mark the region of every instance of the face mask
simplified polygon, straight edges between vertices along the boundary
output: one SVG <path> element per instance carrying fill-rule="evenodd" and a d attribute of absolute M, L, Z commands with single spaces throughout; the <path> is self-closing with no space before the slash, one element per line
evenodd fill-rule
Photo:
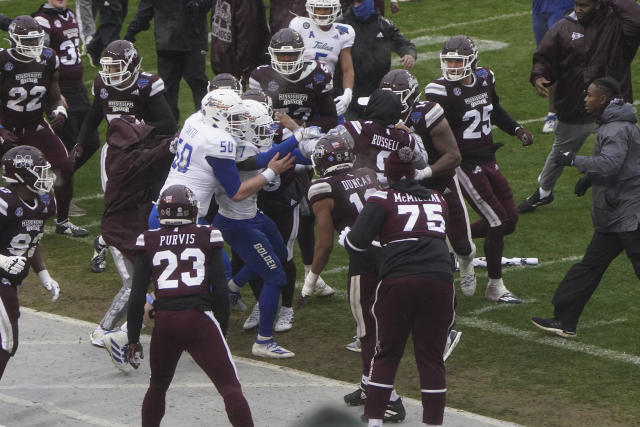
<path fill-rule="evenodd" d="M 365 20 L 375 13 L 375 9 L 374 5 L 373 0 L 363 0 L 360 5 L 356 6 L 352 6 L 353 13 L 355 17 L 361 20 Z"/>

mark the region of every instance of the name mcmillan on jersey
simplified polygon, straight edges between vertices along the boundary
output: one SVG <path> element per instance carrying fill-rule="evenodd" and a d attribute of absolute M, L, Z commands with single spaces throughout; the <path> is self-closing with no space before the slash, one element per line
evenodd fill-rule
<path fill-rule="evenodd" d="M 409 194 L 403 193 L 393 193 L 394 197 L 394 203 L 407 203 L 425 201 L 432 202 L 441 203 L 443 199 L 439 195 L 434 193 L 427 199 L 423 199 Z"/>

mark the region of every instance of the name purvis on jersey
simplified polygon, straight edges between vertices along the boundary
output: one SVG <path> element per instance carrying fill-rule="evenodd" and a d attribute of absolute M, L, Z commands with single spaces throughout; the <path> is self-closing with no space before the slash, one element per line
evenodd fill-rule
<path fill-rule="evenodd" d="M 289 24 L 289 27 L 297 31 L 301 36 L 304 42 L 305 47 L 304 56 L 305 60 L 317 60 L 326 64 L 331 74 L 333 75 L 341 53 L 343 49 L 352 47 L 355 40 L 355 32 L 349 24 L 333 23 L 327 31 L 322 30 L 313 20 L 307 17 L 295 16 Z"/>

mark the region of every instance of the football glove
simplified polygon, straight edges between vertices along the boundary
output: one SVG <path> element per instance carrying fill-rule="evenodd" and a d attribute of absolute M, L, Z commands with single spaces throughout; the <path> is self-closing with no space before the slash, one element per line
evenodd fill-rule
<path fill-rule="evenodd" d="M 347 225 L 340 233 L 338 239 L 338 244 L 344 247 L 345 247 L 345 240 L 347 235 L 351 229 Z"/>
<path fill-rule="evenodd" d="M 141 342 L 135 343 L 130 343 L 128 347 L 128 362 L 134 369 L 138 369 L 142 359 L 144 359 L 143 348 Z"/>
<path fill-rule="evenodd" d="M 584 175 L 577 181 L 575 185 L 574 192 L 578 197 L 581 197 L 585 195 L 587 190 L 592 184 L 591 180 L 588 175 Z"/>
<path fill-rule="evenodd" d="M 343 115 L 347 110 L 351 102 L 352 98 L 352 90 L 349 88 L 345 88 L 343 94 L 335 98 L 334 101 L 336 104 L 336 109 L 337 115 Z"/>
<path fill-rule="evenodd" d="M 516 136 L 521 140 L 522 144 L 522 146 L 528 146 L 532 144 L 534 139 L 532 134 L 525 129 L 521 127 L 517 127 L 515 133 L 516 131 Z"/>
<path fill-rule="evenodd" d="M 51 301 L 55 301 L 59 298 L 60 290 L 59 284 L 52 278 L 46 269 L 39 272 L 38 271 L 38 275 L 44 288 L 51 293 Z"/>
<path fill-rule="evenodd" d="M 4 270 L 9 274 L 16 275 L 23 271 L 26 264 L 26 258 L 21 256 L 8 256 L 0 255 L 0 268 Z"/>
<path fill-rule="evenodd" d="M 575 153 L 568 151 L 567 152 L 561 153 L 556 159 L 556 164 L 562 166 L 574 166 L 575 157 Z"/>

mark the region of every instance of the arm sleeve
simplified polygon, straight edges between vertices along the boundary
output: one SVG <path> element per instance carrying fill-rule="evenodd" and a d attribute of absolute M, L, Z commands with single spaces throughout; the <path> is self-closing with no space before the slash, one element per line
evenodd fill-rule
<path fill-rule="evenodd" d="M 512 136 L 516 134 L 515 130 L 519 125 L 500 104 L 498 96 L 494 88 L 493 93 L 493 111 L 491 116 L 495 125 L 508 134 Z"/>
<path fill-rule="evenodd" d="M 154 127 L 154 133 L 158 135 L 170 135 L 176 133 L 176 122 L 174 118 L 169 105 L 163 93 L 161 92 L 150 98 L 147 104 L 147 110 L 144 115 L 146 124 Z"/>
<path fill-rule="evenodd" d="M 150 21 L 152 20 L 154 15 L 153 4 L 153 0 L 141 0 L 139 4 L 138 9 L 134 17 L 130 23 L 127 29 L 127 34 L 136 36 L 135 35 L 140 32 L 149 29 L 150 25 Z"/>
<path fill-rule="evenodd" d="M 345 241 L 345 248 L 349 254 L 366 251 L 382 227 L 385 219 L 385 212 L 383 207 L 376 203 L 367 202 L 358 216 L 351 230 L 347 235 Z"/>
<path fill-rule="evenodd" d="M 207 161 L 213 169 L 213 173 L 224 189 L 228 197 L 231 198 L 237 193 L 241 185 L 241 181 L 234 160 L 230 159 L 223 159 L 207 156 L 206 159 Z"/>
<path fill-rule="evenodd" d="M 230 311 L 228 291 L 225 269 L 222 257 L 222 248 L 216 247 L 212 250 L 210 268 L 211 284 L 210 288 L 213 301 L 213 312 L 220 325 L 223 335 L 227 336 L 229 321 Z"/>
<path fill-rule="evenodd" d="M 128 332 L 128 343 L 135 343 L 139 342 L 140 331 L 142 327 L 144 312 L 144 307 L 146 300 L 146 293 L 151 276 L 151 270 L 143 255 L 139 253 L 136 257 L 132 286 L 129 301 L 127 316 Z"/>
<path fill-rule="evenodd" d="M 237 168 L 240 170 L 253 170 L 265 168 L 267 167 L 269 162 L 275 155 L 277 153 L 282 157 L 291 152 L 297 147 L 298 142 L 293 134 L 288 138 L 279 144 L 275 144 L 268 151 L 260 153 L 245 160 L 237 164 Z"/>

